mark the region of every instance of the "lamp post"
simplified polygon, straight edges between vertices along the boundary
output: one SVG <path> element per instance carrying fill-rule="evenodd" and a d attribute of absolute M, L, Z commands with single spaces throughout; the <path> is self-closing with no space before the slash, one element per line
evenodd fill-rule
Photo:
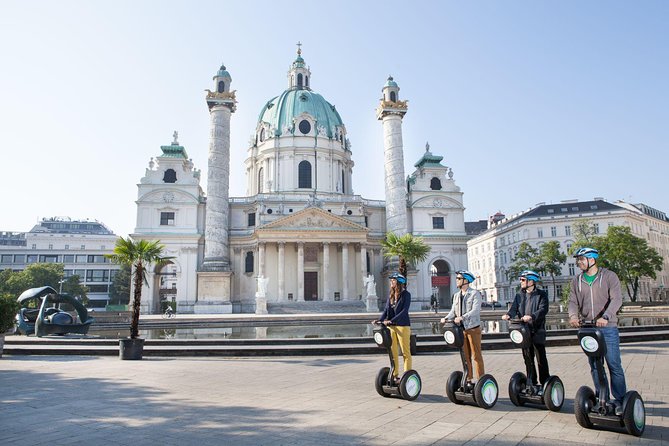
<path fill-rule="evenodd" d="M 59 294 L 62 294 L 62 288 L 63 284 L 66 280 L 64 279 L 60 279 L 58 283 L 59 283 Z"/>

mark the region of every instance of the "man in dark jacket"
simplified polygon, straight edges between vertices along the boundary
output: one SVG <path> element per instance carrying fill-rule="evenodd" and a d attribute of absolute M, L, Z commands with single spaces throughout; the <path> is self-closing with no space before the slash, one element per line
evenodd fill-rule
<path fill-rule="evenodd" d="M 548 309 L 548 297 L 546 291 L 538 289 L 536 285 L 540 281 L 540 277 L 535 271 L 525 270 L 520 274 L 520 290 L 516 295 L 508 312 L 501 317 L 505 320 L 518 317 L 528 325 L 532 338 L 533 348 L 523 349 L 523 355 L 526 366 L 528 382 L 537 387 L 537 375 L 534 360 L 536 355 L 540 383 L 539 392 L 550 376 L 545 345 L 546 340 L 545 319 Z"/>

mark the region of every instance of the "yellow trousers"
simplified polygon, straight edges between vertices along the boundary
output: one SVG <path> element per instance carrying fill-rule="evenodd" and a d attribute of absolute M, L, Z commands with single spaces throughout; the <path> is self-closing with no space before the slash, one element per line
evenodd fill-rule
<path fill-rule="evenodd" d="M 473 363 L 475 370 L 476 379 L 478 379 L 485 373 L 483 360 L 481 350 L 481 343 L 482 335 L 481 326 L 464 331 L 464 353 L 468 368 L 467 380 L 472 380 L 472 356 L 473 358 Z"/>
<path fill-rule="evenodd" d="M 392 341 L 391 350 L 392 355 L 395 366 L 394 377 L 399 377 L 399 356 L 398 345 L 401 349 L 404 360 L 403 362 L 404 372 L 412 369 L 412 359 L 410 349 L 410 342 L 411 330 L 410 326 L 397 326 L 391 325 L 389 327 Z"/>

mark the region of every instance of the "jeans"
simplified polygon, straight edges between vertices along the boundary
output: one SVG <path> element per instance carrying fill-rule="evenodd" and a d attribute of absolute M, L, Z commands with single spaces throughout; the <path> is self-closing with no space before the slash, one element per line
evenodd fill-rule
<path fill-rule="evenodd" d="M 599 329 L 602 333 L 606 342 L 607 352 L 605 356 L 606 363 L 608 367 L 611 381 L 611 393 L 616 400 L 622 403 L 626 390 L 626 383 L 624 373 L 622 366 L 619 342 L 619 332 L 617 327 L 600 327 Z M 598 374 L 595 364 L 595 357 L 588 357 L 591 369 L 591 373 L 594 383 L 597 395 L 601 394 L 600 393 Z M 608 390 L 609 383 L 605 372 L 603 378 L 604 384 Z"/>
<path fill-rule="evenodd" d="M 528 384 L 537 385 L 537 374 L 535 366 L 535 355 L 536 357 L 536 361 L 539 372 L 539 381 L 541 385 L 545 384 L 549 377 L 550 377 L 545 345 L 537 343 L 527 349 L 523 349 L 523 355 L 526 367 Z"/>

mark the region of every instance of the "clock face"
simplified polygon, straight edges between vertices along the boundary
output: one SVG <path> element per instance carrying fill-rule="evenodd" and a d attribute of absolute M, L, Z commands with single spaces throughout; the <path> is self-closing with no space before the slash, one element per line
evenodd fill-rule
<path fill-rule="evenodd" d="M 434 207 L 439 208 L 443 206 L 443 204 L 441 200 L 439 199 L 434 199 L 433 204 Z"/>
<path fill-rule="evenodd" d="M 171 192 L 167 192 L 163 194 L 163 200 L 168 203 L 173 202 L 174 200 L 174 194 Z"/>

